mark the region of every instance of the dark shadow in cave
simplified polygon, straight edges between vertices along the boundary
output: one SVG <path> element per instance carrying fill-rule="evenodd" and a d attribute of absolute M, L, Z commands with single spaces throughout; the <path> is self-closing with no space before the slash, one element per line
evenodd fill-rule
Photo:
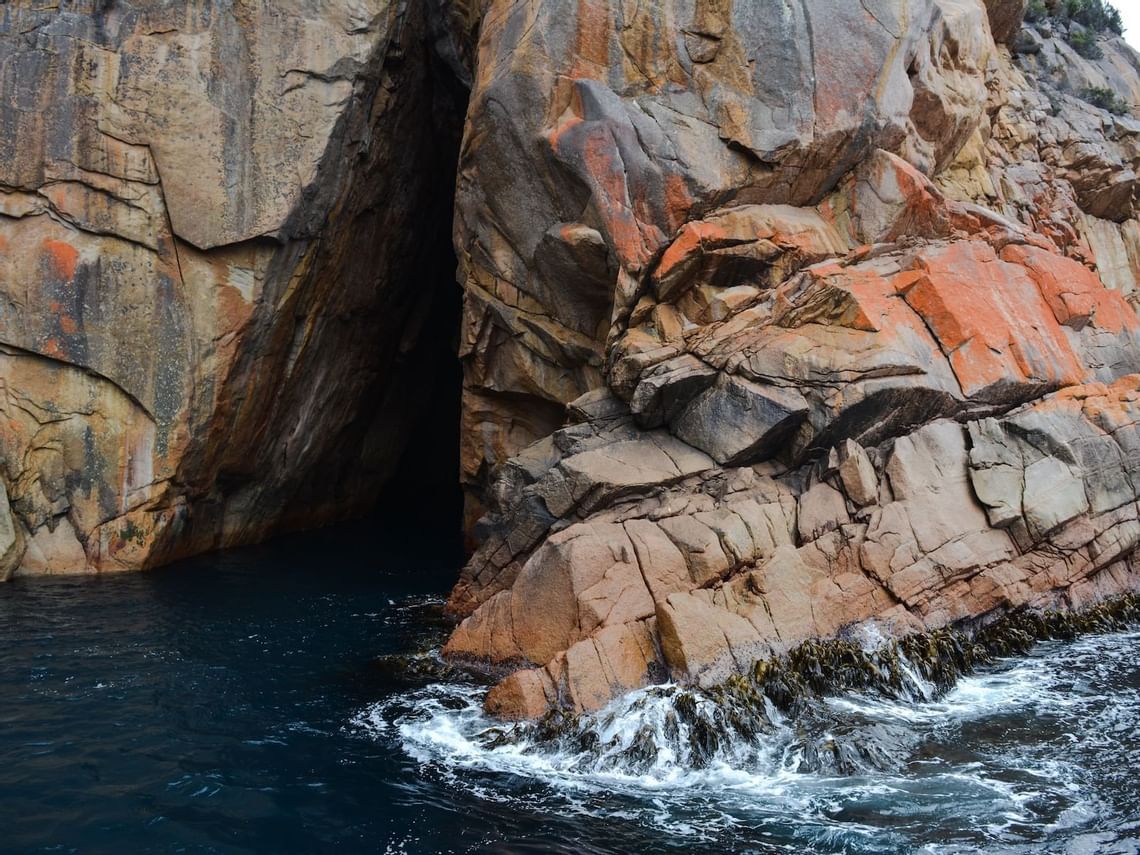
<path fill-rule="evenodd" d="M 431 292 L 421 330 L 412 349 L 405 355 L 406 365 L 415 367 L 404 405 L 415 413 L 396 469 L 382 490 L 373 515 L 383 527 L 403 526 L 416 537 L 432 537 L 432 555 L 454 555 L 454 574 L 465 560 L 462 526 L 463 497 L 459 482 L 460 409 L 463 373 L 457 356 L 462 308 L 462 292 L 456 280 L 456 259 L 452 242 L 452 224 L 458 158 L 470 86 L 451 57 L 441 57 L 438 42 L 430 51 L 429 91 L 423 95 L 431 100 L 432 138 L 408 143 L 429 147 L 430 174 L 421 209 L 411 226 L 421 232 L 413 262 L 407 266 Z"/>

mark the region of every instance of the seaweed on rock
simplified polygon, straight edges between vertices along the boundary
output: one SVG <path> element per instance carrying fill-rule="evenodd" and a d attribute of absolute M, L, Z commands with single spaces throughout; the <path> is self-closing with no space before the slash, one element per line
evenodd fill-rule
<path fill-rule="evenodd" d="M 669 684 L 623 698 L 600 712 L 578 715 L 555 709 L 539 721 L 488 728 L 482 735 L 485 748 L 514 745 L 525 751 L 554 751 L 577 755 L 581 764 L 643 775 L 662 757 L 677 759 L 690 768 L 702 769 L 729 755 L 751 752 L 779 727 L 790 723 L 795 727 L 794 757 L 781 760 L 798 768 L 848 775 L 870 768 L 885 768 L 899 761 L 899 740 L 889 726 L 879 723 L 856 732 L 836 731 L 832 720 L 822 713 L 824 697 L 852 694 L 920 703 L 934 700 L 951 690 L 960 679 L 1001 658 L 1027 654 L 1037 642 L 1119 630 L 1140 624 L 1140 596 L 1129 594 L 1078 612 L 1017 610 L 992 621 L 916 634 L 868 648 L 848 639 L 807 641 L 784 655 L 756 662 L 749 676 L 735 675 L 708 690 Z M 633 730 L 622 729 L 634 721 Z"/>

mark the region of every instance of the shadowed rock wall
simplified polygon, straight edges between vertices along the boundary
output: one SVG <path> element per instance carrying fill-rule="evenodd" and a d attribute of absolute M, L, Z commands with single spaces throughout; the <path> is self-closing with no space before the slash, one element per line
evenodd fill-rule
<path fill-rule="evenodd" d="M 0 478 L 7 488 L 0 516 L 14 546 L 1 550 L 1 575 L 140 568 L 205 549 L 259 539 L 274 531 L 326 523 L 368 509 L 396 462 L 429 381 L 413 352 L 424 334 L 451 339 L 450 330 L 433 330 L 428 313 L 438 283 L 423 272 L 424 235 L 448 222 L 449 180 L 436 180 L 463 108 L 434 98 L 427 9 L 422 3 L 366 2 L 80 2 L 57 5 L 17 0 L 0 5 L 0 410 Z"/>

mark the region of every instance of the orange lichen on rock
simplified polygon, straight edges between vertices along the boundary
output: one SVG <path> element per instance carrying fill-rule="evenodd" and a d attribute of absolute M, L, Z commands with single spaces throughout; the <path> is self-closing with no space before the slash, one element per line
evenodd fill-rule
<path fill-rule="evenodd" d="M 1004 383 L 1026 381 L 1057 387 L 1083 382 L 1088 372 L 1077 357 L 1040 290 L 1021 267 L 1001 261 L 987 243 L 965 241 L 922 252 L 916 262 L 925 275 L 903 291 L 907 303 L 921 315 L 949 359 L 965 395 L 979 395 Z"/>
<path fill-rule="evenodd" d="M 613 26 L 610 10 L 610 4 L 605 0 L 578 0 L 576 7 L 576 38 L 572 76 L 577 77 L 590 76 L 605 72 L 609 62 L 610 33 Z"/>
<path fill-rule="evenodd" d="M 79 252 L 74 246 L 61 240 L 51 239 L 43 241 L 44 253 L 49 262 L 53 274 L 61 280 L 67 281 L 73 278 L 77 268 L 79 257 Z"/>
<path fill-rule="evenodd" d="M 1079 330 L 1089 323 L 1116 335 L 1126 329 L 1137 330 L 1140 326 L 1135 312 L 1120 293 L 1105 287 L 1095 273 L 1073 260 L 1035 247 L 1012 245 L 1004 248 L 1000 256 L 1003 260 L 1020 265 L 1025 268 L 1051 309 L 1058 323 Z"/>

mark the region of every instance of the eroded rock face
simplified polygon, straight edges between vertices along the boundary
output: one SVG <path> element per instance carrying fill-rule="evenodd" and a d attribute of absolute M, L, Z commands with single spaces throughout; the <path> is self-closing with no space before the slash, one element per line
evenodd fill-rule
<path fill-rule="evenodd" d="M 1072 81 L 1136 92 L 1140 59 L 1118 39 L 1103 39 L 1104 60 L 1084 61 L 1055 32 L 1022 23 L 1023 0 L 799 4 L 784 16 L 762 3 L 492 3 L 484 21 L 461 167 L 456 236 L 466 296 L 464 473 L 482 542 L 453 592 L 449 607 L 464 617 L 444 653 L 518 668 L 487 695 L 487 709 L 507 717 L 533 717 L 552 707 L 594 710 L 623 692 L 665 678 L 709 686 L 810 638 L 902 634 L 991 618 L 1016 608 L 1075 607 L 1137 587 L 1140 382 L 1140 324 L 1134 308 L 1140 242 L 1133 196 L 1140 124 L 1077 99 Z"/>
<path fill-rule="evenodd" d="M 770 268 L 769 280 L 805 262 L 838 252 L 837 239 L 811 211 L 735 210 L 740 205 L 814 205 L 875 148 L 909 151 L 917 161 L 935 166 L 950 160 L 984 116 L 984 69 L 994 50 L 981 3 L 883 0 L 859 4 L 667 0 L 642 5 L 592 0 L 542 2 L 492 2 L 483 20 L 458 186 L 456 242 L 465 294 L 463 475 L 474 515 L 485 502 L 491 469 L 562 424 L 567 402 L 606 383 L 614 338 L 621 334 L 640 297 L 648 291 L 669 302 L 699 268 L 719 268 L 706 282 L 718 288 Z M 677 268 L 690 244 L 702 247 L 701 257 Z"/>
<path fill-rule="evenodd" d="M 536 716 L 552 706 L 594 710 L 625 690 L 667 677 L 706 686 L 809 638 L 866 632 L 903 633 L 989 618 L 1018 607 L 1071 607 L 1137 587 L 1140 371 L 1138 174 L 1140 122 L 1081 100 L 1080 93 L 1109 87 L 1130 106 L 1140 102 L 1140 61 L 1120 39 L 1101 38 L 1102 60 L 1084 60 L 1068 46 L 1069 24 L 1020 25 L 1025 0 L 656 0 L 341 2 L 44 3 L 10 0 L 0 14 L 0 358 L 0 575 L 129 569 L 350 514 L 369 504 L 398 456 L 425 384 L 418 355 L 436 288 L 423 284 L 440 255 L 423 240 L 424 206 L 448 197 L 436 154 L 448 144 L 433 66 L 472 86 L 456 181 L 454 240 L 464 298 L 461 474 L 477 548 L 449 604 L 463 618 L 444 652 L 515 669 L 486 698 L 502 716 Z"/>
<path fill-rule="evenodd" d="M 205 549 L 253 540 L 279 529 L 323 523 L 367 508 L 398 454 L 420 383 L 413 354 L 433 288 L 409 274 L 418 262 L 414 215 L 420 223 L 435 164 L 424 6 L 379 0 L 258 4 L 232 2 L 75 2 L 61 5 L 15 0 L 0 5 L 0 380 L 0 479 L 7 491 L 0 508 L 0 575 L 134 569 Z"/>

